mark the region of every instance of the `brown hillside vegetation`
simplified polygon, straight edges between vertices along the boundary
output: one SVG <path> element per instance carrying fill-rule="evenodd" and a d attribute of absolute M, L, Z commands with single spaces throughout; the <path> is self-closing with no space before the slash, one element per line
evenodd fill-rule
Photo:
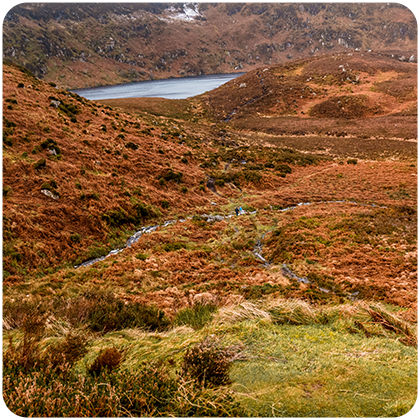
<path fill-rule="evenodd" d="M 14 273 L 10 260 L 14 256 L 31 268 L 74 260 L 81 252 L 99 241 L 103 244 L 118 243 L 119 232 L 111 232 L 105 216 L 113 213 L 116 219 L 115 224 L 143 224 L 148 219 L 197 207 L 208 208 L 210 199 L 198 187 L 205 178 L 204 171 L 194 164 L 196 157 L 188 156 L 189 164 L 180 160 L 191 149 L 187 145 L 194 138 L 185 138 L 181 142 L 179 132 L 167 133 L 167 140 L 162 141 L 162 127 L 157 127 L 151 118 L 133 117 L 85 100 L 66 91 L 62 91 L 43 83 L 17 68 L 4 65 L 4 147 L 3 151 L 4 231 L 14 243 L 13 251 L 6 242 L 5 249 L 5 266 Z M 51 196 L 44 195 L 43 190 L 51 191 Z M 184 186 L 189 193 L 179 192 Z"/>
<path fill-rule="evenodd" d="M 412 138 L 417 119 L 409 112 L 400 112 L 416 105 L 413 78 L 417 66 L 376 55 L 370 61 L 360 55 L 346 57 L 345 65 L 352 68 L 351 83 L 338 72 L 330 71 L 328 82 L 323 81 L 329 66 L 339 67 L 343 57 L 335 56 L 300 61 L 290 66 L 275 66 L 252 72 L 205 95 L 187 100 L 135 99 L 93 102 L 43 83 L 15 66 L 4 66 L 4 143 L 3 156 L 4 264 L 6 284 L 22 281 L 27 274 L 54 272 L 54 267 L 64 267 L 107 254 L 110 250 L 123 246 L 129 235 L 142 226 L 211 213 L 228 214 L 238 204 L 249 210 L 281 209 L 304 202 L 347 201 L 387 207 L 380 211 L 336 204 L 331 210 L 314 207 L 296 210 L 293 217 L 318 218 L 326 211 L 325 220 L 318 228 L 332 237 L 327 241 L 324 233 L 304 240 L 325 245 L 308 245 L 307 249 L 292 244 L 305 232 L 295 231 L 294 219 L 290 219 L 293 241 L 281 244 L 270 238 L 264 251 L 273 264 L 290 264 L 300 273 L 331 277 L 344 294 L 357 292 L 396 304 L 415 304 L 414 235 L 416 207 L 416 143 Z M 99 268 L 80 268 L 93 282 L 132 283 L 136 301 L 152 301 L 170 311 L 174 296 L 184 305 L 192 303 L 185 293 L 209 292 L 226 302 L 233 295 L 243 296 L 247 287 L 265 288 L 287 296 L 310 296 L 302 283 L 297 291 L 290 292 L 287 278 L 261 265 L 253 250 L 262 231 L 270 231 L 288 221 L 275 212 L 270 217 L 257 214 L 254 222 L 232 229 L 228 220 L 213 225 L 200 222 L 171 226 L 141 238 L 136 245 L 113 258 L 118 264 Z M 350 223 L 353 214 L 375 226 L 384 222 L 389 229 L 381 233 L 371 230 L 371 238 L 351 253 L 345 238 L 331 231 L 331 224 Z M 300 110 L 311 105 L 309 115 L 289 117 L 292 121 L 310 121 L 316 129 L 311 134 L 294 131 L 294 125 L 282 124 L 280 137 L 269 125 L 279 111 L 281 119 L 294 100 Z M 360 117 L 356 119 L 328 107 L 348 84 L 356 91 L 339 97 L 348 99 Z M 213 123 L 218 111 L 224 119 L 232 108 L 266 92 L 266 97 L 239 110 L 229 123 Z M 399 97 L 398 112 L 386 115 L 388 94 L 382 92 L 386 88 Z M 373 138 L 357 135 L 367 125 L 382 124 L 382 136 Z M 368 109 L 382 102 L 378 117 L 367 117 L 359 103 L 361 99 Z M 407 131 L 398 130 L 398 138 L 388 137 L 396 117 Z M 396 216 L 404 238 L 399 238 L 388 220 Z M 337 131 L 328 125 L 332 120 L 335 127 L 354 127 L 353 135 Z M 242 128 L 251 122 L 266 129 L 267 133 Z M 315 92 L 323 97 L 314 104 L 311 94 Z M 292 99 L 303 88 L 306 97 Z M 245 236 L 230 243 L 232 234 Z M 212 106 L 212 112 L 206 111 L 205 101 Z M 227 243 L 217 242 L 225 234 Z M 146 262 L 134 258 L 140 253 Z M 46 282 L 58 280 L 53 274 Z M 381 234 L 382 241 L 372 239 Z M 395 84 L 402 79 L 401 89 Z"/>
<path fill-rule="evenodd" d="M 417 398 L 417 172 L 416 65 L 374 54 L 371 60 L 362 56 L 332 56 L 300 61 L 286 66 L 263 67 L 204 95 L 179 101 L 137 98 L 92 102 L 37 79 L 23 67 L 3 65 L 3 399 L 13 414 L 31 417 L 353 417 L 397 417 L 408 412 Z"/>
<path fill-rule="evenodd" d="M 235 127 L 278 134 L 329 134 L 328 129 L 348 135 L 362 135 L 366 138 L 383 136 L 409 139 L 416 138 L 417 86 L 417 64 L 401 62 L 394 57 L 377 53 L 355 53 L 337 54 L 297 61 L 290 64 L 268 66 L 245 74 L 202 96 L 203 100 L 211 114 L 218 121 L 224 121 Z M 398 124 L 399 116 L 404 116 L 405 125 Z M 301 126 L 299 130 L 293 130 L 291 126 L 297 123 Z M 361 117 L 363 126 L 362 130 L 358 129 Z M 389 119 L 378 119 L 386 114 Z M 328 123 L 317 119 L 329 119 Z M 352 123 L 357 118 L 358 124 Z"/>

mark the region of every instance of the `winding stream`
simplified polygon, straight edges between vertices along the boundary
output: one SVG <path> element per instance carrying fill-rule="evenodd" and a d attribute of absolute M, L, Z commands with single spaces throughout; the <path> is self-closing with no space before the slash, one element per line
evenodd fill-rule
<path fill-rule="evenodd" d="M 182 223 L 193 218 L 191 215 L 185 219 L 173 220 L 168 220 L 161 224 L 146 226 L 135 232 L 127 241 L 124 247 L 110 251 L 107 255 L 100 257 L 88 260 L 79 265 L 73 268 L 87 267 L 104 260 L 121 252 L 138 242 L 142 235 L 154 232 L 160 227 L 164 227 L 178 223 Z M 283 209 L 275 210 L 281 212 L 291 211 L 299 207 L 318 204 L 351 204 L 359 206 L 382 208 L 386 208 L 386 206 L 378 206 L 374 204 L 370 204 L 358 203 L 354 201 L 340 200 L 334 201 L 304 202 Z M 310 284 L 316 287 L 321 291 L 325 293 L 335 293 L 334 291 L 327 289 L 321 287 L 312 282 L 305 277 L 299 277 L 288 268 L 284 263 L 282 269 L 282 274 L 287 277 L 306 284 Z M 262 254 L 263 250 L 263 242 L 266 235 L 272 231 L 266 231 L 257 242 L 253 250 L 253 254 L 267 269 L 272 263 L 264 258 Z M 233 217 L 239 217 L 232 213 L 227 215 L 211 215 L 203 214 L 199 216 L 208 223 L 229 219 Z M 249 212 L 243 210 L 239 215 L 252 214 L 256 214 L 257 210 Z M 358 292 L 348 295 L 349 298 L 356 299 Z"/>

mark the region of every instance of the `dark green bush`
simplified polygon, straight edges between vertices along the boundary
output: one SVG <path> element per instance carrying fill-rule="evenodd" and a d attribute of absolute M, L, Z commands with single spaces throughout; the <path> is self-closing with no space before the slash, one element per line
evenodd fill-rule
<path fill-rule="evenodd" d="M 127 328 L 139 327 L 155 331 L 160 331 L 166 329 L 169 325 L 169 321 L 164 312 L 155 307 L 133 302 L 126 303 L 122 300 L 117 298 L 111 293 L 104 293 L 86 292 L 84 298 L 89 302 L 89 307 L 87 319 L 92 330 L 97 331 L 105 332 Z"/>
<path fill-rule="evenodd" d="M 61 155 L 61 151 L 56 141 L 51 138 L 48 138 L 40 144 L 41 148 L 44 149 L 54 150 L 57 155 Z"/>
<path fill-rule="evenodd" d="M 167 243 L 163 245 L 162 246 L 162 250 L 167 252 L 176 251 L 178 250 L 187 248 L 187 244 L 182 242 L 170 242 L 172 243 Z"/>
<path fill-rule="evenodd" d="M 139 147 L 138 145 L 132 142 L 127 142 L 125 145 L 125 147 L 133 150 L 137 150 Z M 117 137 L 121 136 L 125 136 L 121 134 L 118 136 Z"/>
<path fill-rule="evenodd" d="M 7 186 L 3 186 L 3 197 L 6 197 L 10 195 L 12 191 L 12 187 L 5 185 Z"/>
<path fill-rule="evenodd" d="M 33 165 L 35 170 L 40 170 L 46 168 L 46 161 L 43 157 L 42 159 L 40 159 L 36 162 Z"/>
<path fill-rule="evenodd" d="M 275 166 L 275 170 L 283 174 L 289 174 L 293 171 L 292 170 L 289 165 L 283 164 L 279 164 Z"/>
<path fill-rule="evenodd" d="M 137 253 L 135 256 L 135 258 L 140 259 L 138 260 L 145 261 L 148 257 L 148 255 L 143 253 Z"/>
<path fill-rule="evenodd" d="M 180 183 L 183 176 L 184 175 L 180 172 L 175 172 L 171 169 L 169 169 L 161 176 L 158 178 L 162 178 L 166 181 L 173 181 L 177 183 Z"/>
<path fill-rule="evenodd" d="M 242 171 L 243 176 L 246 181 L 249 182 L 253 183 L 257 183 L 261 180 L 262 176 L 258 171 L 252 170 L 247 169 L 247 170 Z"/>
<path fill-rule="evenodd" d="M 149 206 L 144 203 L 140 202 L 133 205 L 131 209 L 127 210 L 120 207 L 115 209 L 110 210 L 100 216 L 109 226 L 116 227 L 126 224 L 134 224 L 136 225 L 142 223 L 146 219 L 156 216 L 155 211 Z"/>
<path fill-rule="evenodd" d="M 70 235 L 70 239 L 72 242 L 79 243 L 81 240 L 82 236 L 78 233 L 75 233 Z"/>
<path fill-rule="evenodd" d="M 74 105 L 75 104 L 67 103 L 61 101 L 60 105 L 58 107 L 59 110 L 63 113 L 70 118 L 74 117 L 76 115 L 81 113 L 81 110 Z"/>

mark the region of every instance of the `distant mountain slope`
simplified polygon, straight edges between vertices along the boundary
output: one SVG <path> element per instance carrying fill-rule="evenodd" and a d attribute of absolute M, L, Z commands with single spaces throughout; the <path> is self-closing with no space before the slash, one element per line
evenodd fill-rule
<path fill-rule="evenodd" d="M 149 4 L 143 3 L 39 4 L 23 3 L 11 9 L 4 19 L 3 57 L 26 67 L 38 77 L 57 83 L 60 87 L 73 88 L 179 76 L 247 71 L 266 65 L 327 53 L 357 49 L 395 52 L 402 60 L 417 59 L 417 24 L 414 16 L 406 7 L 395 3 L 348 3 L 281 4 L 275 3 L 200 3 L 165 3 Z"/>

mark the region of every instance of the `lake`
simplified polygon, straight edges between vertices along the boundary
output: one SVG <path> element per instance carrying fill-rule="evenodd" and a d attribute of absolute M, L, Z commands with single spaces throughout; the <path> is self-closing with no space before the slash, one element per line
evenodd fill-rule
<path fill-rule="evenodd" d="M 214 89 L 245 73 L 233 73 L 229 74 L 223 74 L 196 76 L 139 82 L 117 85 L 73 90 L 73 92 L 89 100 L 115 99 L 120 98 L 147 97 L 157 97 L 171 99 L 183 99 L 201 94 L 207 91 Z"/>

